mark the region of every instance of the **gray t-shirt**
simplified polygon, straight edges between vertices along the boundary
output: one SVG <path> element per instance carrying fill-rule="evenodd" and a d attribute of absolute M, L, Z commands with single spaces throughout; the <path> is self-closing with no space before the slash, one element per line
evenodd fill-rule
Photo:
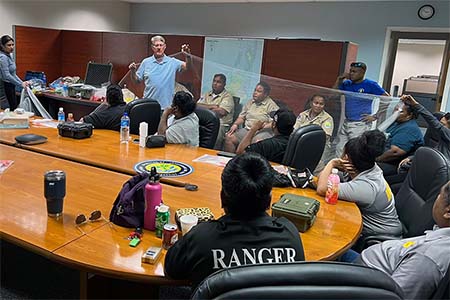
<path fill-rule="evenodd" d="M 179 119 L 174 119 L 173 123 L 167 128 L 165 135 L 168 143 L 179 144 L 188 144 L 194 146 L 199 146 L 199 120 L 195 112 Z"/>
<path fill-rule="evenodd" d="M 339 199 L 354 202 L 358 205 L 362 214 L 363 224 L 362 235 L 390 235 L 400 237 L 402 233 L 402 226 L 399 220 L 395 207 L 395 202 L 394 197 L 389 186 L 385 180 L 382 171 L 376 163 L 374 167 L 359 174 L 352 180 L 348 182 L 341 183 L 339 190 Z"/>
<path fill-rule="evenodd" d="M 405 299 L 430 299 L 430 297 L 445 274 L 450 263 L 450 257 L 449 253 L 450 245 L 450 227 L 438 229 L 437 225 L 433 231 L 426 231 L 425 235 L 408 239 L 387 241 L 373 246 L 363 251 L 361 255 L 362 261 L 368 266 L 382 271 L 390 275 L 393 279 L 403 290 Z"/>

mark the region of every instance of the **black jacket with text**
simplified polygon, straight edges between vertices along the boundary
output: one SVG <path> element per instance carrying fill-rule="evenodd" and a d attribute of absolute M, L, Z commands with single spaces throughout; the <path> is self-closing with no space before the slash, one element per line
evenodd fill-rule
<path fill-rule="evenodd" d="M 201 223 L 194 227 L 168 250 L 165 259 L 165 274 L 171 278 L 189 280 L 196 286 L 205 278 L 212 273 L 220 269 L 250 264 L 291 262 L 304 260 L 304 254 L 299 232 L 293 224 L 283 217 L 279 218 L 271 217 L 264 213 L 256 218 L 246 221 L 235 220 L 226 215 L 217 220 Z"/>

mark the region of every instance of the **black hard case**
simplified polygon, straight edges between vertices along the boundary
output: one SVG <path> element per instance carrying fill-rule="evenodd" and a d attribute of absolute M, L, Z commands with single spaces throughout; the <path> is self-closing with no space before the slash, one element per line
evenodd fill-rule
<path fill-rule="evenodd" d="M 63 137 L 67 137 L 76 139 L 80 139 L 89 138 L 92 134 L 93 127 L 92 124 L 88 123 L 76 122 L 64 122 L 57 125 L 59 135 Z"/>

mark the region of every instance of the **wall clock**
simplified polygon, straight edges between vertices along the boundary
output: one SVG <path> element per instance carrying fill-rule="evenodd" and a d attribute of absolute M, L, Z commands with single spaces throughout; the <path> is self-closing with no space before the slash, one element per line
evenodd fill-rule
<path fill-rule="evenodd" d="M 418 11 L 418 15 L 420 19 L 425 20 L 431 19 L 434 15 L 435 14 L 435 10 L 433 6 L 428 4 L 421 6 Z"/>

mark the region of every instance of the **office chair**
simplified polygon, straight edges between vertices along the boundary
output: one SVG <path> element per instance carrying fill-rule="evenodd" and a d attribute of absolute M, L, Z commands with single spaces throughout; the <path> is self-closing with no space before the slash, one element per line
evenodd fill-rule
<path fill-rule="evenodd" d="M 315 169 L 320 160 L 325 147 L 326 139 L 326 135 L 322 128 L 319 125 L 311 124 L 299 128 L 292 133 L 289 139 L 285 154 L 282 161 L 282 164 L 300 170 L 307 168 L 311 171 Z"/>
<path fill-rule="evenodd" d="M 142 122 L 148 122 L 148 135 L 152 135 L 157 131 L 160 119 L 161 113 L 161 109 L 160 104 L 156 100 L 150 99 L 136 99 L 126 104 L 125 112 L 127 112 L 130 119 L 130 134 L 139 134 L 139 124 Z"/>
<path fill-rule="evenodd" d="M 359 265 L 334 262 L 293 262 L 295 263 L 250 265 L 221 270 L 207 277 L 195 290 L 191 299 L 402 299 L 403 294 L 401 288 L 386 274 L 378 270 Z"/>
<path fill-rule="evenodd" d="M 220 125 L 220 121 L 216 114 L 210 110 L 202 107 L 197 107 L 195 112 L 199 119 L 199 146 L 206 148 L 213 149 L 216 142 L 217 137 L 219 130 Z"/>
<path fill-rule="evenodd" d="M 431 299 L 450 299 L 450 265 L 449 265 L 446 273 L 431 297 Z"/>
<path fill-rule="evenodd" d="M 233 96 L 234 105 L 233 118 L 233 122 L 238 118 L 240 113 L 241 113 L 243 106 L 240 102 L 240 98 L 238 97 Z"/>
<path fill-rule="evenodd" d="M 420 147 L 415 153 L 410 169 L 395 198 L 395 204 L 397 212 L 403 228 L 403 237 L 405 238 L 423 235 L 425 230 L 431 230 L 435 223 L 432 214 L 433 205 L 442 186 L 450 180 L 450 166 L 443 154 L 436 150 L 428 147 Z M 385 235 L 379 236 L 369 236 L 359 241 L 352 249 L 359 251 L 370 246 L 387 240 L 396 239 L 396 237 Z"/>
<path fill-rule="evenodd" d="M 412 237 L 421 235 L 427 230 L 432 229 L 435 223 L 432 216 L 432 208 L 442 186 L 450 180 L 450 166 L 443 154 L 436 150 L 428 147 L 421 147 L 415 153 L 412 164 L 407 176 L 395 198 L 396 209 L 404 228 L 403 237 Z"/>

